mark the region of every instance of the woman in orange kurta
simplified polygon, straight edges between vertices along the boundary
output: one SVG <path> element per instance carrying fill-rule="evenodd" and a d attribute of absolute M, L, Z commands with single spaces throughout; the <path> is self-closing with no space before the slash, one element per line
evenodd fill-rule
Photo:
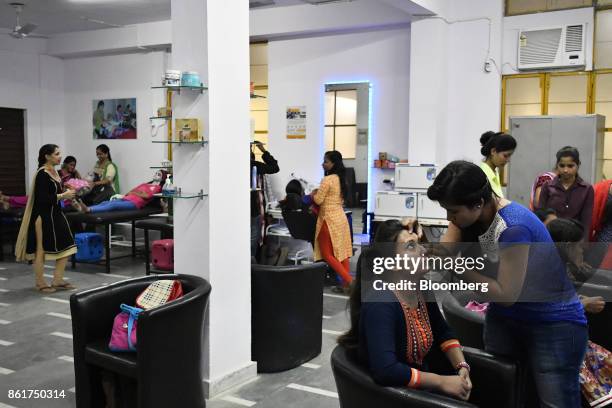
<path fill-rule="evenodd" d="M 324 156 L 323 166 L 325 175 L 318 190 L 313 191 L 313 201 L 320 206 L 316 227 L 314 251 L 315 261 L 324 259 L 343 281 L 343 286 L 348 286 L 352 280 L 349 270 L 349 260 L 352 255 L 352 245 L 349 224 L 343 209 L 343 203 L 347 189 L 345 177 L 345 169 L 342 159 L 342 155 L 337 151 L 327 151 Z"/>

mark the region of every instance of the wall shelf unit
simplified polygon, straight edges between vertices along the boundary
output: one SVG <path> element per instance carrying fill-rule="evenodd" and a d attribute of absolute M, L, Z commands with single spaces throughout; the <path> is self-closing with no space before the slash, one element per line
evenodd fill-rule
<path fill-rule="evenodd" d="M 181 92 L 181 90 L 185 90 L 196 91 L 202 93 L 207 90 L 208 90 L 208 87 L 202 85 L 200 86 L 184 86 L 180 85 L 182 86 L 153 86 L 152 89 L 165 89 L 170 91 L 177 92 L 179 95 Z"/>
<path fill-rule="evenodd" d="M 203 146 L 209 143 L 207 140 L 192 141 L 188 141 L 168 140 L 153 140 L 152 143 L 169 144 L 175 144 L 180 145 L 182 144 L 199 145 Z"/>
<path fill-rule="evenodd" d="M 208 194 L 203 192 L 203 189 L 198 192 L 184 192 L 179 188 L 175 194 L 167 194 L 161 193 L 153 195 L 156 197 L 172 199 L 198 199 L 202 200 L 206 197 L 208 197 Z"/>

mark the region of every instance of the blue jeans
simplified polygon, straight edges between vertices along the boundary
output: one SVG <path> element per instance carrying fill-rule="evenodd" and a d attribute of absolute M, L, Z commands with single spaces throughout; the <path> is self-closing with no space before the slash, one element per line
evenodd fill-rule
<path fill-rule="evenodd" d="M 137 209 L 136 205 L 132 202 L 127 200 L 123 200 L 119 199 L 120 200 L 105 201 L 93 206 L 89 207 L 91 213 L 107 212 L 116 211 L 122 211 L 135 210 Z"/>
<path fill-rule="evenodd" d="M 488 312 L 485 322 L 484 336 L 485 348 L 488 352 L 513 358 L 517 360 L 526 362 L 530 368 L 537 390 L 541 407 L 552 408 L 581 408 L 581 395 L 579 381 L 579 370 L 585 354 L 588 337 L 587 327 L 572 322 L 526 322 L 500 317 Z"/>

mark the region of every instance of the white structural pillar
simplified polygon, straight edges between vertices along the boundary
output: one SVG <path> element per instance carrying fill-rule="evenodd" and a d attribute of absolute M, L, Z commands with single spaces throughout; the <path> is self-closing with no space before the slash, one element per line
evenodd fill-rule
<path fill-rule="evenodd" d="M 203 199 L 174 199 L 175 273 L 202 276 L 211 283 L 212 289 L 203 337 L 203 385 L 208 398 L 256 376 L 256 365 L 251 360 L 250 230 L 249 155 L 250 130 L 249 107 L 249 5 L 247 0 L 172 0 L 172 56 L 168 68 L 186 71 L 197 71 L 209 89 L 202 94 L 187 90 L 174 94 L 174 118 L 198 118 L 208 144 L 204 146 L 194 145 L 174 145 L 174 158 L 175 185 L 185 192 L 196 192 L 203 190 L 208 196 Z"/>

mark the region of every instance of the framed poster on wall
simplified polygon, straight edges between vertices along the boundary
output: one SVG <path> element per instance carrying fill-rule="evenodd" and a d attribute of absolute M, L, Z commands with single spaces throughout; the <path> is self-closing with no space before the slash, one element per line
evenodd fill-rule
<path fill-rule="evenodd" d="M 306 119 L 307 115 L 305 106 L 291 106 L 287 108 L 286 116 L 287 120 L 287 139 L 306 139 Z"/>
<path fill-rule="evenodd" d="M 92 111 L 93 139 L 137 139 L 137 127 L 136 98 L 124 98 L 122 99 L 97 99 L 92 101 Z"/>

